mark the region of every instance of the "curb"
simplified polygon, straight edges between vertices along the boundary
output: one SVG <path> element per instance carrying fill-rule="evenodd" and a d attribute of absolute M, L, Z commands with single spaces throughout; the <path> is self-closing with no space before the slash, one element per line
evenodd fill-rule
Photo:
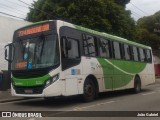
<path fill-rule="evenodd" d="M 16 101 L 23 100 L 28 100 L 25 98 L 13 98 L 11 99 L 6 99 L 0 100 L 0 103 L 3 103 Z"/>
<path fill-rule="evenodd" d="M 13 98 L 9 99 L 6 99 L 0 100 L 0 103 L 3 103 L 16 101 L 21 101 L 25 100 L 36 99 L 34 98 Z"/>

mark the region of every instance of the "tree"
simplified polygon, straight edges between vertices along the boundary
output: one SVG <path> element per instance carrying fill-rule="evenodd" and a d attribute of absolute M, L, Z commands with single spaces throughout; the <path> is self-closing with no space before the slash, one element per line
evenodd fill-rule
<path fill-rule="evenodd" d="M 27 19 L 32 22 L 35 22 L 43 20 L 54 19 L 60 18 L 62 20 L 70 22 L 81 26 L 100 31 L 101 32 L 105 32 L 122 37 L 130 39 L 134 39 L 135 28 L 135 24 L 134 20 L 130 17 L 131 12 L 125 10 L 125 4 L 126 4 L 131 0 L 39 0 L 33 4 L 34 9 L 30 9 L 30 11 L 28 14 Z"/>
<path fill-rule="evenodd" d="M 116 3 L 120 5 L 124 6 L 130 2 L 130 0 L 115 0 Z"/>
<path fill-rule="evenodd" d="M 137 24 L 136 35 L 137 41 L 138 41 L 143 44 L 149 45 L 150 46 L 154 49 L 159 49 L 160 47 L 160 11 L 158 12 L 153 15 L 146 17 L 144 17 L 138 20 Z"/>

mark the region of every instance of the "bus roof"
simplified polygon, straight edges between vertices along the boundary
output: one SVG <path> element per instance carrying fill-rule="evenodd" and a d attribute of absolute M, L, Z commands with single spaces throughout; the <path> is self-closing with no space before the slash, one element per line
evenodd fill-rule
<path fill-rule="evenodd" d="M 120 42 L 126 43 L 132 45 L 144 48 L 151 49 L 151 48 L 152 47 L 141 44 L 131 41 L 128 40 L 120 37 L 105 33 L 96 31 L 86 28 L 76 25 L 73 25 L 77 28 L 76 29 L 83 31 L 88 32 L 92 34 L 98 35 L 103 37 L 106 38 Z"/>
<path fill-rule="evenodd" d="M 21 27 L 20 28 L 15 31 L 17 31 L 21 29 L 29 27 L 34 25 L 41 24 L 47 22 L 48 22 L 48 20 L 44 20 L 46 21 L 43 21 L 32 23 L 28 25 Z"/>
<path fill-rule="evenodd" d="M 77 29 L 78 30 L 86 32 L 100 36 L 104 37 L 105 38 L 106 38 L 120 42 L 121 42 L 133 45 L 144 48 L 151 49 L 151 47 L 141 44 L 131 41 L 128 40 L 120 37 L 109 34 L 102 32 L 100 32 L 86 28 L 81 26 L 75 25 L 74 24 L 59 20 L 48 20 L 44 21 L 36 22 L 27 26 L 25 26 L 21 28 L 18 29 L 20 29 L 28 27 L 34 25 L 43 23 L 51 21 L 63 22 L 64 24 L 64 26 L 66 26 Z"/>

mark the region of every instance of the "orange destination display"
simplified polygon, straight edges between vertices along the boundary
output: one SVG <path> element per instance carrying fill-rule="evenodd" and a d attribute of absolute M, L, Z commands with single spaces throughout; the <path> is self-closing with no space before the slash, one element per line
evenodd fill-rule
<path fill-rule="evenodd" d="M 25 68 L 27 66 L 27 62 L 25 61 L 21 61 L 23 62 L 20 62 L 16 64 L 16 68 Z"/>
<path fill-rule="evenodd" d="M 37 33 L 47 31 L 49 30 L 49 24 L 46 24 L 42 25 L 30 28 L 23 30 L 19 31 L 18 34 L 19 37 L 28 35 Z"/>

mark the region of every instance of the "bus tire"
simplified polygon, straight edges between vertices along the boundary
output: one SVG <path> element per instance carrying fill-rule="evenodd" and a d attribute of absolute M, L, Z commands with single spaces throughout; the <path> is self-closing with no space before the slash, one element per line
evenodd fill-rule
<path fill-rule="evenodd" d="M 85 102 L 89 102 L 94 100 L 96 96 L 96 88 L 95 84 L 91 78 L 87 78 L 85 81 L 84 86 L 83 90 L 84 89 L 83 97 L 83 101 Z"/>
<path fill-rule="evenodd" d="M 141 81 L 139 77 L 137 76 L 136 75 L 134 82 L 134 88 L 133 89 L 134 93 L 139 93 L 141 90 Z"/>

